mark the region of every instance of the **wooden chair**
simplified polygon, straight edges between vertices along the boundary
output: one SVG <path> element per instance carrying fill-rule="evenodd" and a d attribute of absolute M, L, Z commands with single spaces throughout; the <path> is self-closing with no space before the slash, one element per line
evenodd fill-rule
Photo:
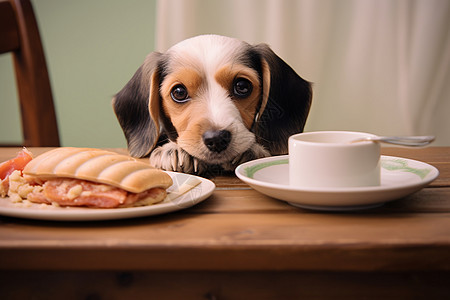
<path fill-rule="evenodd" d="M 44 54 L 35 16 L 33 10 L 32 6 L 29 0 L 9 0 L 5 1 L 0 1 L 0 53 L 12 52 L 20 105 L 22 126 L 24 140 L 23 146 L 59 146 L 60 144 L 56 117 L 51 88 Z"/>

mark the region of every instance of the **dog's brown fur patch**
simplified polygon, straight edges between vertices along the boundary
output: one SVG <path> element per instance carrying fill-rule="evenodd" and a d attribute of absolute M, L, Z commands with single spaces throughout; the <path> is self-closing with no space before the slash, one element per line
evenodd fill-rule
<path fill-rule="evenodd" d="M 227 65 L 218 70 L 215 75 L 215 80 L 225 89 L 232 93 L 233 85 L 235 79 L 240 78 L 244 78 L 248 80 L 252 83 L 253 87 L 252 93 L 246 98 L 238 99 L 234 99 L 236 106 L 239 110 L 241 116 L 246 127 L 250 129 L 253 123 L 257 107 L 260 100 L 261 89 L 257 73 L 253 70 L 245 66 L 241 65 Z"/>

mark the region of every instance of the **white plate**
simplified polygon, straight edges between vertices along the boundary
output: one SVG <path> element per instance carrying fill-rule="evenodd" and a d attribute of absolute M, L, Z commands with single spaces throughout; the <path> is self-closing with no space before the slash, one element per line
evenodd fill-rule
<path fill-rule="evenodd" d="M 342 188 L 297 188 L 289 186 L 289 155 L 258 159 L 242 164 L 235 171 L 237 176 L 257 191 L 274 198 L 286 201 L 292 205 L 310 209 L 335 211 L 340 210 L 353 210 L 371 208 L 381 205 L 386 202 L 398 199 L 418 191 L 436 179 L 440 172 L 435 167 L 428 164 L 410 159 L 388 156 L 381 156 L 381 186 Z"/>
<path fill-rule="evenodd" d="M 124 208 L 103 209 L 89 208 L 63 207 L 56 207 L 49 205 L 32 204 L 28 207 L 13 203 L 7 198 L 0 198 L 0 215 L 24 218 L 33 219 L 63 221 L 85 221 L 108 220 L 129 218 L 158 215 L 188 208 L 197 204 L 208 198 L 213 192 L 215 188 L 215 184 L 211 181 L 203 178 L 183 173 L 167 172 L 172 178 L 174 183 L 167 191 L 176 191 L 185 182 L 193 177 L 197 178 L 201 181 L 198 185 L 179 197 L 169 200 L 169 196 L 163 201 L 159 203 L 147 206 Z"/>

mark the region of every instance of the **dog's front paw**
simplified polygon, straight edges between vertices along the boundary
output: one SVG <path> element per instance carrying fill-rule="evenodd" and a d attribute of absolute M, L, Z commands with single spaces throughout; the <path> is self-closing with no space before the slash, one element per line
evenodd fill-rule
<path fill-rule="evenodd" d="M 155 167 L 169 171 L 181 172 L 195 174 L 200 174 L 206 171 L 207 167 L 205 163 L 193 157 L 181 148 L 174 142 L 169 142 L 154 149 L 150 156 L 150 164 Z"/>

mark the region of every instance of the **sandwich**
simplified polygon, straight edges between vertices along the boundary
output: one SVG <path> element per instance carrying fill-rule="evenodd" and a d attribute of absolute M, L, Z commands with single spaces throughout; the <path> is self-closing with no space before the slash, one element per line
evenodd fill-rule
<path fill-rule="evenodd" d="M 167 194 L 166 189 L 173 184 L 171 177 L 161 170 L 152 167 L 148 164 L 127 156 L 104 150 L 87 148 L 80 148 L 62 147 L 49 151 L 30 160 L 21 171 L 17 170 L 9 175 L 9 190 L 7 194 L 11 197 L 15 192 L 32 203 L 42 203 L 63 206 L 82 206 L 98 208 L 111 208 L 149 205 L 164 200 Z"/>

